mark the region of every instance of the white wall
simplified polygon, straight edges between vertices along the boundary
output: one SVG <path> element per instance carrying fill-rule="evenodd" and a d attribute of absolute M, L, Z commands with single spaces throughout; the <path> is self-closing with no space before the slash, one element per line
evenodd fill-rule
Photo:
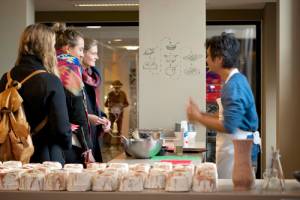
<path fill-rule="evenodd" d="M 199 104 L 202 110 L 205 110 L 205 55 L 206 13 L 205 0 L 189 0 L 188 2 L 180 0 L 140 0 L 139 17 L 139 37 L 140 41 L 139 60 L 139 87 L 138 91 L 139 103 L 139 128 L 170 128 L 174 129 L 174 123 L 186 119 L 186 104 L 190 95 Z M 201 135 L 205 137 L 205 127 L 198 128 Z"/>
<path fill-rule="evenodd" d="M 300 147 L 299 143 L 300 139 L 299 127 L 300 101 L 299 79 L 300 71 L 300 58 L 299 54 L 300 50 L 299 38 L 300 32 L 300 25 L 299 21 L 300 17 L 300 0 L 279 0 L 278 6 L 278 19 L 279 25 L 277 29 L 278 34 L 277 39 L 278 44 L 277 49 L 278 87 L 277 106 L 278 111 L 277 118 L 277 146 L 281 151 L 283 168 L 286 177 L 291 178 L 292 176 L 292 171 L 299 170 L 300 164 L 300 156 L 299 158 Z"/>
<path fill-rule="evenodd" d="M 1 29 L 0 46 L 0 75 L 6 72 L 13 67 L 16 60 L 18 48 L 19 38 L 22 32 L 27 25 L 34 23 L 34 5 L 33 0 L 2 0 L 0 8 L 0 25 Z"/>

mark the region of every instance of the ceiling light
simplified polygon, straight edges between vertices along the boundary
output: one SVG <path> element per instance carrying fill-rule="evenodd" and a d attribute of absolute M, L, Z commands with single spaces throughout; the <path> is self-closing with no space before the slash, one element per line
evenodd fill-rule
<path fill-rule="evenodd" d="M 86 26 L 86 28 L 94 29 L 98 29 L 102 27 L 100 26 Z"/>
<path fill-rule="evenodd" d="M 123 40 L 121 39 L 115 39 L 112 41 L 117 42 L 121 42 Z"/>
<path fill-rule="evenodd" d="M 140 5 L 137 3 L 77 3 L 79 4 L 74 4 L 75 7 L 136 7 Z"/>
<path fill-rule="evenodd" d="M 123 46 L 123 48 L 125 48 L 127 50 L 135 50 L 139 49 L 139 46 Z"/>

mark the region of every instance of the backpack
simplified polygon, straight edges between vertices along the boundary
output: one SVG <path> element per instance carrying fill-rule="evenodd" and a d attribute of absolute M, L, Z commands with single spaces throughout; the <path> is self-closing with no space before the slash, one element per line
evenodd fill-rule
<path fill-rule="evenodd" d="M 22 86 L 25 82 L 35 75 L 41 73 L 45 73 L 45 70 L 37 70 L 33 72 L 20 82 L 16 81 L 11 78 L 10 72 L 7 73 L 7 81 L 6 85 L 5 90 L 0 93 L 0 161 L 16 160 L 20 161 L 24 163 L 29 163 L 30 159 L 34 152 L 34 149 L 31 136 L 36 133 L 44 127 L 47 122 L 48 118 L 47 117 L 31 132 L 30 127 L 27 121 L 22 102 L 24 101 L 18 91 Z"/>

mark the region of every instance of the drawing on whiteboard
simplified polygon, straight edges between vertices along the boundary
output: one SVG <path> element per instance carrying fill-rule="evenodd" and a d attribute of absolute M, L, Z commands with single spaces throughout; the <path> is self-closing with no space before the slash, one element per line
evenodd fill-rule
<path fill-rule="evenodd" d="M 178 43 L 179 45 L 179 42 L 174 43 L 173 41 L 168 41 L 168 45 L 167 43 L 166 48 L 168 50 L 175 50 L 177 46 Z"/>
<path fill-rule="evenodd" d="M 167 63 L 170 65 L 165 68 L 165 74 L 168 76 L 173 76 L 175 75 L 177 70 L 178 70 L 177 67 L 178 66 L 173 64 L 175 63 L 177 57 L 179 56 L 177 55 L 167 54 L 169 55 L 164 55 L 164 56 L 166 63 Z"/>
<path fill-rule="evenodd" d="M 152 73 L 152 75 L 157 75 L 174 79 L 175 78 L 179 78 L 182 76 L 193 76 L 199 74 L 201 70 L 197 66 L 198 60 L 204 57 L 200 54 L 196 54 L 193 50 L 182 45 L 180 41 L 175 41 L 168 37 L 163 37 L 158 43 L 158 45 L 151 47 L 146 48 L 142 54 L 143 58 L 142 69 Z"/>
<path fill-rule="evenodd" d="M 145 56 L 145 61 L 143 65 L 143 69 L 148 70 L 153 73 L 157 72 L 158 68 L 158 64 L 155 61 L 155 48 L 148 48 L 144 51 L 143 55 Z"/>
<path fill-rule="evenodd" d="M 186 61 L 187 61 L 187 63 L 184 68 L 184 74 L 188 75 L 199 74 L 201 69 L 197 68 L 196 61 L 200 59 L 201 57 L 202 59 L 202 55 L 198 54 L 194 54 L 191 50 L 190 53 L 188 55 L 184 56 L 183 55 L 183 60 Z"/>

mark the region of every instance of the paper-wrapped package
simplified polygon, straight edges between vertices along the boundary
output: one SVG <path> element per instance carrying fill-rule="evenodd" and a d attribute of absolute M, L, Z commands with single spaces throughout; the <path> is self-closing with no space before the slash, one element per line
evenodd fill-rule
<path fill-rule="evenodd" d="M 70 191 L 87 191 L 91 189 L 92 180 L 92 176 L 93 176 L 91 172 L 87 170 L 83 170 L 80 172 L 75 171 L 71 170 L 70 172 L 69 170 L 67 181 L 67 190 Z"/>
<path fill-rule="evenodd" d="M 119 175 L 117 170 L 111 169 L 106 169 L 104 172 L 94 175 L 92 179 L 92 190 L 95 191 L 115 191 L 118 189 L 119 185 Z"/>
<path fill-rule="evenodd" d="M 26 170 L 21 174 L 20 179 L 19 191 L 20 190 L 25 191 L 42 191 L 44 187 L 44 182 L 45 174 L 39 170 L 33 169 L 28 169 L 30 170 Z"/>
<path fill-rule="evenodd" d="M 145 182 L 145 188 L 150 189 L 165 189 L 167 176 L 168 176 L 168 171 L 164 169 L 158 168 L 152 168 L 150 171 L 148 176 Z"/>
<path fill-rule="evenodd" d="M 97 162 L 93 163 L 87 163 L 87 167 L 85 168 L 89 169 L 104 170 L 107 166 L 107 164 L 106 163 L 102 163 Z"/>
<path fill-rule="evenodd" d="M 19 188 L 19 180 L 21 173 L 22 175 L 23 170 L 19 169 L 10 169 L 6 168 L 4 169 L 0 169 L 0 190 L 18 190 Z"/>
<path fill-rule="evenodd" d="M 74 164 L 65 164 L 63 169 L 69 172 L 77 172 L 79 173 L 83 171 L 83 166 L 82 164 L 78 164 L 72 163 Z"/>
<path fill-rule="evenodd" d="M 20 168 L 18 169 L 22 168 L 22 162 L 20 161 L 4 161 L 2 164 L 3 167 L 16 169 Z"/>
<path fill-rule="evenodd" d="M 126 191 L 128 192 L 133 191 L 137 192 L 139 191 L 143 191 L 144 185 L 144 178 L 142 173 L 137 172 L 133 171 L 129 171 L 127 174 L 123 175 L 121 179 L 120 186 L 119 190 L 122 191 Z"/>
<path fill-rule="evenodd" d="M 57 191 L 62 191 L 66 190 L 67 182 L 68 172 L 62 169 L 54 169 L 56 170 L 52 170 L 45 176 L 44 189 L 44 190 Z"/>
<path fill-rule="evenodd" d="M 196 172 L 193 179 L 193 191 L 200 192 L 213 192 L 217 190 L 217 185 L 218 177 L 216 165 L 215 163 L 205 162 L 207 163 L 202 163 L 196 166 Z"/>
<path fill-rule="evenodd" d="M 62 169 L 62 167 L 61 163 L 52 161 L 45 161 L 42 163 L 43 165 L 44 166 L 51 170 L 55 170 Z"/>
<path fill-rule="evenodd" d="M 182 192 L 189 191 L 191 187 L 192 179 L 193 177 L 190 171 L 185 169 L 177 169 L 168 173 L 168 176 L 166 182 L 166 186 L 165 190 L 167 191 L 178 192 Z"/>

